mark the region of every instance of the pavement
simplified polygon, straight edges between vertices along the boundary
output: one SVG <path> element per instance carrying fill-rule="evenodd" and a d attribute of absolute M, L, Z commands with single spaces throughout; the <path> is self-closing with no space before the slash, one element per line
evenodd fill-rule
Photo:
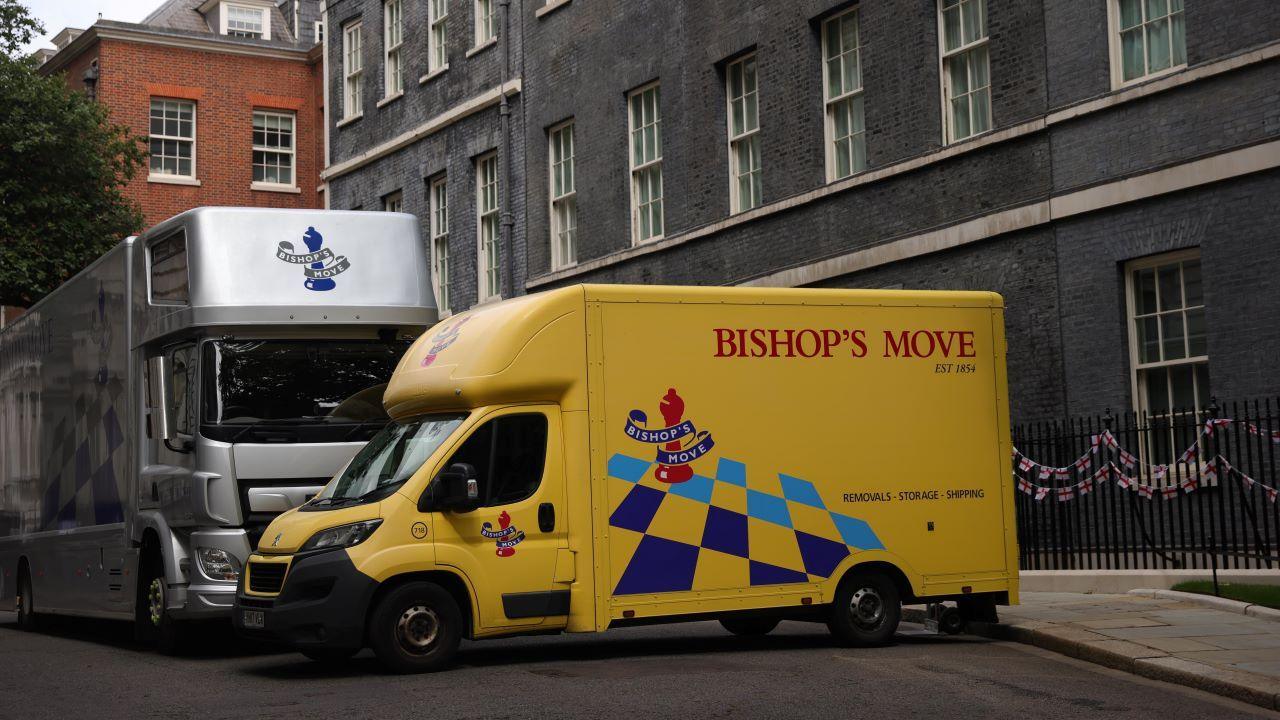
<path fill-rule="evenodd" d="M 613 717 L 808 720 L 819 718 L 1075 719 L 1088 714 L 1123 719 L 1189 720 L 1278 717 L 1276 713 L 1193 689 L 1139 677 L 1028 646 L 969 635 L 942 637 L 906 624 L 891 646 L 856 650 L 835 646 L 823 625 L 787 622 L 765 638 L 732 637 L 715 623 L 701 622 L 614 630 L 601 634 L 550 636 L 465 643 L 456 669 L 423 676 L 387 676 L 367 652 L 337 669 L 315 664 L 294 653 L 239 643 L 225 626 L 212 630 L 188 657 L 168 657 L 134 648 L 127 623 L 59 619 L 39 634 L 17 631 L 10 613 L 0 615 L 0 716 L 6 720 L 148 718 L 207 720 L 257 718 L 332 718 L 509 720 L 515 718 L 570 720 Z"/>
<path fill-rule="evenodd" d="M 1025 643 L 1134 674 L 1205 690 L 1274 710 L 1280 707 L 1280 613 L 1229 601 L 1164 591 L 1147 591 L 1141 594 L 1022 593 L 1020 606 L 999 608 L 1000 624 L 973 623 L 969 630 L 984 636 Z"/>

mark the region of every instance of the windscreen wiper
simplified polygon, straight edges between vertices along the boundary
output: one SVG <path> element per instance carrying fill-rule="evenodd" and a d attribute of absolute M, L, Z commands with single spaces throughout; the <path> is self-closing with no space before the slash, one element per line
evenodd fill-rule
<path fill-rule="evenodd" d="M 341 497 L 330 497 L 312 500 L 308 504 L 314 507 L 332 507 L 362 501 L 362 497 L 349 497 L 343 496 Z"/>

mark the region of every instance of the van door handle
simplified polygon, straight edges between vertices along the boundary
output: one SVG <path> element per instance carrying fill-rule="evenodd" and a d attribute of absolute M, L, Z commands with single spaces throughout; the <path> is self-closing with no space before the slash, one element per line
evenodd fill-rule
<path fill-rule="evenodd" d="M 550 503 L 543 503 L 539 505 L 538 516 L 538 522 L 540 531 L 547 533 L 552 532 L 555 528 L 555 515 L 554 506 Z"/>

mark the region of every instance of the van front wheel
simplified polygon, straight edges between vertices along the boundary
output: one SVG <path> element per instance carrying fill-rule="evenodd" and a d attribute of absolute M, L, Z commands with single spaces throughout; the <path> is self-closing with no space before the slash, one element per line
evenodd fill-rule
<path fill-rule="evenodd" d="M 380 662 L 389 670 L 399 673 L 433 672 L 447 667 L 456 655 L 461 640 L 463 625 L 462 615 L 453 597 L 440 586 L 430 582 L 410 582 L 393 590 L 379 601 L 371 615 L 369 623 L 369 643 Z"/>
<path fill-rule="evenodd" d="M 845 646 L 863 647 L 887 644 L 896 632 L 901 616 L 901 604 L 897 588 L 891 579 L 880 573 L 860 573 L 847 576 L 838 588 L 828 624 L 830 631 Z"/>

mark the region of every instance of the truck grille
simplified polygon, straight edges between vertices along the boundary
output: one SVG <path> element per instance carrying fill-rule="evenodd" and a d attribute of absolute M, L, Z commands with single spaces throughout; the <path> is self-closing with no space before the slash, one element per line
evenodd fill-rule
<path fill-rule="evenodd" d="M 287 563 L 266 563 L 250 562 L 248 577 L 249 588 L 253 592 L 265 594 L 278 594 L 282 588 L 287 568 Z"/>

